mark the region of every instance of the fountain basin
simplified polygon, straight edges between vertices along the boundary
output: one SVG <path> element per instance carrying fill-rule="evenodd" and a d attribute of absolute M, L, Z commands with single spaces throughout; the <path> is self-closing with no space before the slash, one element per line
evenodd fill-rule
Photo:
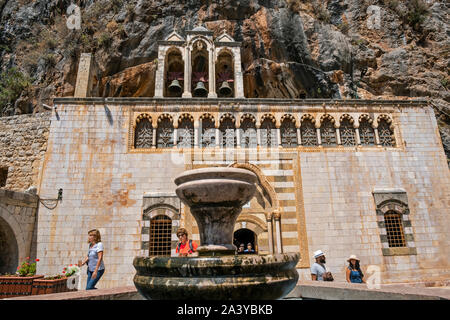
<path fill-rule="evenodd" d="M 236 255 L 204 257 L 136 257 L 133 262 L 136 272 L 134 283 L 137 289 L 146 299 L 163 300 L 184 300 L 188 299 L 197 300 L 272 300 L 281 298 L 288 294 L 295 286 L 299 277 L 295 267 L 299 259 L 299 253 L 282 253 L 284 254 L 261 255 Z"/>
<path fill-rule="evenodd" d="M 188 206 L 192 208 L 195 207 L 215 206 L 240 207 L 249 201 L 253 196 L 256 189 L 255 183 L 257 179 L 256 175 L 248 170 L 236 168 L 210 167 L 212 168 L 205 168 L 190 170 L 178 176 L 174 181 L 177 186 L 176 193 L 179 198 Z"/>

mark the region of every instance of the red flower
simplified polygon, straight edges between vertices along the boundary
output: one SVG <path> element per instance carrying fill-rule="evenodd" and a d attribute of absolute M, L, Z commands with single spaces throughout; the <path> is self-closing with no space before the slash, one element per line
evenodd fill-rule
<path fill-rule="evenodd" d="M 34 261 L 38 262 L 41 260 L 37 259 Z"/>
<path fill-rule="evenodd" d="M 29 260 L 30 258 L 31 257 L 26 257 L 26 260 Z"/>
<path fill-rule="evenodd" d="M 64 273 L 65 273 L 65 271 L 61 272 Z"/>

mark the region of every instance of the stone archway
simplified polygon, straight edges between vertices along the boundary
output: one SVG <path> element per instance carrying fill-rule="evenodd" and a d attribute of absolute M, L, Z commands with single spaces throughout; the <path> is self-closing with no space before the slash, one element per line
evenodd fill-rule
<path fill-rule="evenodd" d="M 241 243 L 244 244 L 245 248 L 247 248 L 247 243 L 251 243 L 252 247 L 255 251 L 256 254 L 258 251 L 258 241 L 257 234 L 251 230 L 246 228 L 241 228 L 239 229 L 234 231 L 233 238 L 233 244 L 238 248 Z"/>
<path fill-rule="evenodd" d="M 14 232 L 6 220 L 0 217 L 0 274 L 10 273 L 11 274 L 15 273 L 18 264 L 19 256 L 19 249 L 17 241 Z"/>

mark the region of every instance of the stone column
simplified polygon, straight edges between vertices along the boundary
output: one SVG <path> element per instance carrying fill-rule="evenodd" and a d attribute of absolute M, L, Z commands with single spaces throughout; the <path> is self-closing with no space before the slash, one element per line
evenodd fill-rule
<path fill-rule="evenodd" d="M 336 134 L 337 144 L 340 145 L 341 145 L 340 129 L 338 128 L 336 128 Z"/>
<path fill-rule="evenodd" d="M 269 253 L 272 254 L 274 253 L 273 237 L 272 222 L 272 214 L 270 213 L 267 217 L 266 215 L 266 219 L 268 230 L 268 241 Z"/>
<path fill-rule="evenodd" d="M 198 121 L 194 121 L 194 148 L 198 148 L 199 146 L 199 123 Z"/>
<path fill-rule="evenodd" d="M 322 143 L 321 142 L 320 128 L 316 128 L 317 138 L 319 147 L 320 146 L 321 146 Z"/>
<path fill-rule="evenodd" d="M 276 211 L 274 213 L 275 224 L 276 232 L 276 237 L 277 253 L 281 253 L 283 252 L 282 247 L 281 226 L 280 224 L 281 216 L 280 212 Z"/>
<path fill-rule="evenodd" d="M 153 129 L 152 144 L 152 148 L 156 148 L 157 133 L 157 129 L 155 126 Z"/>
<path fill-rule="evenodd" d="M 182 95 L 182 98 L 192 98 L 191 87 L 191 52 L 189 46 L 186 46 L 185 49 L 184 70 L 184 91 Z"/>
<path fill-rule="evenodd" d="M 80 57 L 76 82 L 74 97 L 78 98 L 82 98 L 91 96 L 92 86 L 92 78 L 94 67 L 93 58 L 91 53 L 82 53 Z"/>
<path fill-rule="evenodd" d="M 257 145 L 258 147 L 261 146 L 261 138 L 260 125 L 258 124 L 256 124 L 257 140 Z"/>
<path fill-rule="evenodd" d="M 241 148 L 241 130 L 239 126 L 237 127 L 236 128 L 236 146 L 237 148 Z"/>
<path fill-rule="evenodd" d="M 355 131 L 356 141 L 357 145 L 361 145 L 360 135 L 358 126 L 356 129 L 355 127 Z"/>
<path fill-rule="evenodd" d="M 243 79 L 243 75 L 241 65 L 241 60 L 240 47 L 233 47 L 232 50 L 234 57 L 234 74 L 235 98 L 245 98 L 244 93 Z"/>
<path fill-rule="evenodd" d="M 379 136 L 378 129 L 376 126 L 374 129 L 375 141 L 375 143 L 376 145 L 381 147 L 380 142 Z"/>
<path fill-rule="evenodd" d="M 155 83 L 155 90 L 154 97 L 157 98 L 161 98 L 163 97 L 164 85 L 164 80 L 165 58 L 165 54 L 166 50 L 163 46 L 159 46 L 158 53 L 158 63 L 156 72 Z"/>
<path fill-rule="evenodd" d="M 299 146 L 301 146 L 302 143 L 301 138 L 301 132 L 300 128 L 295 129 L 297 130 L 297 141 Z"/>
<path fill-rule="evenodd" d="M 220 137 L 220 129 L 218 128 L 214 129 L 216 130 L 216 148 L 219 148 L 221 146 Z"/>
<path fill-rule="evenodd" d="M 215 49 L 211 48 L 208 50 L 209 56 L 208 60 L 209 66 L 209 70 L 208 83 L 209 87 L 208 94 L 208 98 L 217 98 L 215 78 L 215 67 L 214 54 L 214 50 Z"/>
<path fill-rule="evenodd" d="M 177 126 L 174 126 L 173 139 L 173 148 L 177 148 L 177 143 L 178 133 Z"/>

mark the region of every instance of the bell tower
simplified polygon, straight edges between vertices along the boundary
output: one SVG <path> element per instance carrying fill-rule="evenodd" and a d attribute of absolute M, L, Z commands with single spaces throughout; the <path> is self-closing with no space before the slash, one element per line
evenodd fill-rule
<path fill-rule="evenodd" d="M 192 30 L 186 32 L 186 40 L 174 31 L 164 41 L 158 41 L 158 63 L 155 82 L 155 98 L 174 97 L 190 98 L 194 97 L 217 98 L 244 98 L 243 79 L 241 65 L 240 42 L 237 42 L 225 32 L 215 39 L 213 37 L 213 32 L 202 26 L 198 26 Z"/>

